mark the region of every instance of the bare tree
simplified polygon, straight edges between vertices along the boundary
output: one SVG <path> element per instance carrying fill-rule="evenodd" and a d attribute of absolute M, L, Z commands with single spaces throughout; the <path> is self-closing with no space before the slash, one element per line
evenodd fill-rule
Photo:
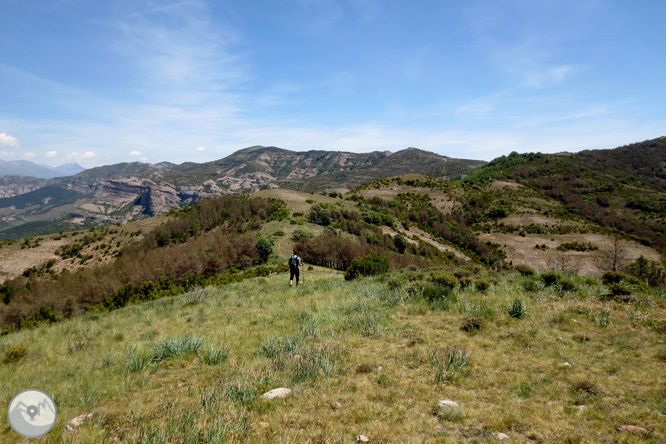
<path fill-rule="evenodd" d="M 607 270 L 617 271 L 623 268 L 627 261 L 627 251 L 619 237 L 620 236 L 615 235 L 610 245 L 600 248 L 598 258 L 598 264 L 602 269 Z"/>
<path fill-rule="evenodd" d="M 573 258 L 571 256 L 571 252 L 567 251 L 562 251 L 558 250 L 555 257 L 548 261 L 549 268 L 553 270 L 564 272 L 565 271 L 570 271 L 574 262 Z"/>

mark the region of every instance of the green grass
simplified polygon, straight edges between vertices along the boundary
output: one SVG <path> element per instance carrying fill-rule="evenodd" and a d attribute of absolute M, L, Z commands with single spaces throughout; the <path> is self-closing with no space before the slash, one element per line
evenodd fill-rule
<path fill-rule="evenodd" d="M 199 443 L 203 442 L 282 443 L 352 442 L 361 433 L 375 442 L 421 443 L 426 442 L 494 443 L 497 431 L 510 435 L 512 442 L 659 443 L 666 439 L 666 348 L 659 327 L 666 316 L 664 291 L 640 295 L 645 302 L 631 305 L 598 300 L 606 290 L 601 284 L 591 285 L 571 276 L 578 290 L 563 293 L 540 284 L 528 291 L 523 287 L 529 278 L 518 274 L 482 276 L 493 283 L 484 293 L 473 286 L 451 290 L 449 309 L 443 310 L 401 287 L 388 290 L 388 278 L 368 278 L 347 282 L 341 273 L 315 268 L 305 286 L 290 289 L 283 274 L 205 289 L 206 297 L 192 305 L 192 294 L 169 297 L 109 312 L 97 313 L 0 337 L 0 356 L 13 357 L 20 346 L 26 346 L 20 357 L 0 363 L 0 393 L 5 401 L 24 388 L 40 388 L 55 397 L 59 414 L 55 429 L 39 443 Z M 96 416 L 73 436 L 62 435 L 65 422 L 88 410 Z M 293 395 L 285 400 L 263 401 L 260 394 L 277 387 L 291 387 Z M 516 320 L 504 309 L 515 300 L 525 301 L 530 315 Z M 445 414 L 437 410 L 437 402 L 447 398 L 460 404 L 460 411 Z M 0 431 L 1 443 L 24 442 L 4 424 Z M 647 428 L 651 434 L 642 437 L 617 429 L 624 424 Z M 470 316 L 482 319 L 482 327 L 472 332 L 459 329 Z M 582 403 L 589 408 L 581 414 L 576 407 Z M 356 372 L 360 366 L 371 371 Z"/>

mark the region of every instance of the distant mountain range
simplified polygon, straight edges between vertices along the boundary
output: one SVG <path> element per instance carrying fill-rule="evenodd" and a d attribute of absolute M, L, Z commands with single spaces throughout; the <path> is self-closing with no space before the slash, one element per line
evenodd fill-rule
<path fill-rule="evenodd" d="M 13 161 L 5 161 L 0 159 L 0 176 L 6 175 L 25 176 L 48 179 L 49 178 L 72 176 L 85 170 L 86 169 L 75 163 L 69 163 L 61 165 L 57 167 L 53 167 L 23 160 Z"/>
<path fill-rule="evenodd" d="M 17 178 L 13 183 L 15 189 L 18 183 L 29 192 L 11 194 L 8 190 L 13 184 L 0 184 L 0 217 L 0 239 L 52 232 L 88 224 L 123 222 L 157 215 L 208 196 L 248 193 L 262 189 L 280 187 L 309 192 L 349 190 L 369 180 L 389 176 L 414 173 L 449 178 L 459 178 L 484 165 L 484 161 L 455 159 L 413 148 L 409 148 L 395 153 L 387 152 L 355 153 L 319 150 L 296 152 L 274 147 L 255 146 L 240 150 L 223 159 L 200 164 L 190 162 L 177 165 L 167 162 L 155 164 L 136 162 L 111 165 L 88 169 L 70 177 L 53 179 L 39 184 L 32 182 L 28 187 L 26 178 Z"/>

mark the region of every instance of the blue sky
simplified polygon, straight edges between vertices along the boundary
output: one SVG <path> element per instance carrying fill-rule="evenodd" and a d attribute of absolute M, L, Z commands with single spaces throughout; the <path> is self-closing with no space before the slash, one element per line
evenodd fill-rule
<path fill-rule="evenodd" d="M 666 135 L 666 40 L 663 29 L 666 2 L 593 0 L 385 0 L 279 0 L 267 1 L 205 0 L 0 0 L 0 160 L 24 159 L 54 165 L 74 160 L 86 167 L 128 161 L 160 162 L 211 161 L 250 145 L 272 145 L 294 150 L 395 151 L 413 146 L 447 156 L 488 160 L 510 152 L 552 152 L 613 147 Z"/>

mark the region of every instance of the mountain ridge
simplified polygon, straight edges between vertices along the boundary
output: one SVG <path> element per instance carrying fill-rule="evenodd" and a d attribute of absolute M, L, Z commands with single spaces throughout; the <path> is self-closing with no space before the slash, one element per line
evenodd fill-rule
<path fill-rule="evenodd" d="M 349 190 L 366 181 L 389 175 L 410 174 L 433 174 L 449 178 L 460 177 L 486 163 L 481 161 L 455 159 L 413 148 L 392 153 L 388 151 L 376 151 L 363 153 L 317 150 L 298 152 L 272 146 L 254 146 L 239 150 L 224 158 L 204 163 L 185 162 L 179 165 L 167 162 L 158 163 L 126 162 L 87 169 L 71 177 L 54 179 L 47 190 L 33 189 L 26 193 L 0 200 L 0 239 L 25 234 L 20 228 L 21 223 L 52 221 L 52 229 L 62 230 L 61 221 L 65 221 L 75 229 L 77 225 L 123 222 L 156 215 L 190 204 L 197 199 L 220 195 L 240 194 L 278 187 L 309 192 Z"/>

